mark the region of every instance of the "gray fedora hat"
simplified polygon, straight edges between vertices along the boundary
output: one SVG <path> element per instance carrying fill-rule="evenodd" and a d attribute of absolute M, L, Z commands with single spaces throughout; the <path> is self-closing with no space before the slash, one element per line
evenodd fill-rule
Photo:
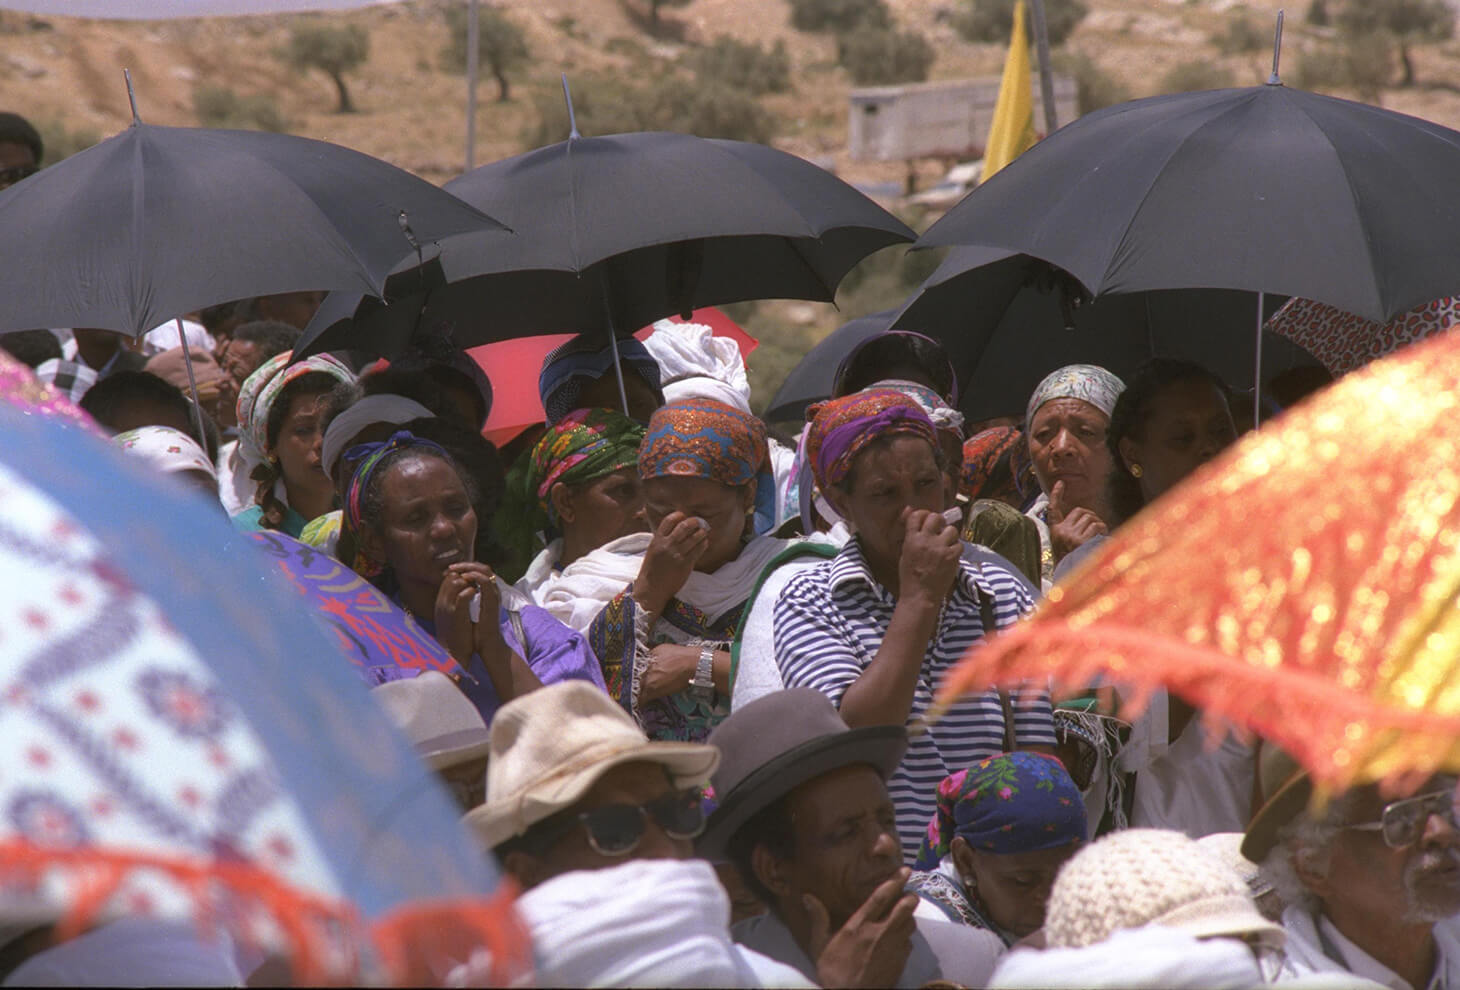
<path fill-rule="evenodd" d="M 906 729 L 899 724 L 849 729 L 827 696 L 812 688 L 792 688 L 770 694 L 732 712 L 710 735 L 706 742 L 720 750 L 721 762 L 711 780 L 718 804 L 697 844 L 697 853 L 710 860 L 725 860 L 728 842 L 738 829 L 755 814 L 805 782 L 847 765 L 868 764 L 885 779 L 898 768 L 907 747 Z"/>

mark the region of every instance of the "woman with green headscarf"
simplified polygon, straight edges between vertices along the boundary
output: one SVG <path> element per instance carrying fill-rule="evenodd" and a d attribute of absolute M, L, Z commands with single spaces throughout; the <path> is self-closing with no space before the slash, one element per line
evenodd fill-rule
<path fill-rule="evenodd" d="M 515 587 L 541 606 L 552 588 L 572 571 L 573 565 L 587 554 L 620 537 L 648 530 L 637 468 L 638 450 L 645 428 L 620 412 L 604 409 L 574 409 L 546 431 L 524 460 L 513 469 L 497 527 L 499 539 L 512 541 L 523 560 L 543 545 Z"/>

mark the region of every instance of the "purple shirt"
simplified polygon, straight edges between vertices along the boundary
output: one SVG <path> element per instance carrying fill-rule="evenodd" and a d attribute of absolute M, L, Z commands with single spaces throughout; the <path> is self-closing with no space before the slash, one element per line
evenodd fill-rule
<path fill-rule="evenodd" d="M 504 606 L 499 613 L 499 626 L 505 642 L 526 661 L 529 667 L 544 685 L 568 679 L 585 680 L 606 691 L 600 665 L 584 637 L 538 606 L 524 603 L 519 613 L 524 634 L 527 640 L 525 647 L 519 640 L 508 610 Z M 474 654 L 462 667 L 473 680 L 463 678 L 457 684 L 476 707 L 488 726 L 501 703 L 480 656 Z M 434 624 L 418 620 L 418 624 L 434 636 Z"/>

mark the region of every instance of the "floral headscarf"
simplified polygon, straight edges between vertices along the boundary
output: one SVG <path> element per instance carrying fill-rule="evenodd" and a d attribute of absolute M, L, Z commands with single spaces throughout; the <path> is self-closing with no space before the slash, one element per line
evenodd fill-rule
<path fill-rule="evenodd" d="M 1037 410 L 1046 403 L 1055 399 L 1072 398 L 1087 402 L 1109 417 L 1113 411 L 1116 400 L 1126 386 L 1121 379 L 1102 367 L 1086 364 L 1075 364 L 1058 369 L 1041 381 L 1032 394 L 1026 411 L 1025 428 L 1027 432 Z"/>
<path fill-rule="evenodd" d="M 645 432 L 644 427 L 618 411 L 602 409 L 579 409 L 571 411 L 546 431 L 526 456 L 519 458 L 509 474 L 503 504 L 499 510 L 496 531 L 500 539 L 512 541 L 525 559 L 531 556 L 534 534 L 549 532 L 557 527 L 556 511 L 549 495 L 558 481 L 570 485 L 586 484 L 623 469 L 636 467 L 640 444 Z"/>
<path fill-rule="evenodd" d="M 899 433 L 905 433 L 921 437 L 936 449 L 937 442 L 934 424 L 917 401 L 897 390 L 874 388 L 819 404 L 807 409 L 812 418 L 806 434 L 805 449 L 818 487 L 823 493 L 844 480 L 857 454 L 870 443 L 881 437 Z"/>
<path fill-rule="evenodd" d="M 937 788 L 936 810 L 918 854 L 914 869 L 934 870 L 949 853 L 954 836 L 962 836 L 972 848 L 1001 855 L 1046 850 L 1084 841 L 1088 836 L 1085 809 L 1081 793 L 1058 759 L 1045 754 L 1023 751 L 992 756 L 946 778 Z"/>
<path fill-rule="evenodd" d="M 216 468 L 201 446 L 190 436 L 173 428 L 155 425 L 148 425 L 120 433 L 112 438 L 116 446 L 147 461 L 162 473 L 175 473 L 194 470 L 216 480 Z"/>
<path fill-rule="evenodd" d="M 236 408 L 240 432 L 240 443 L 253 463 L 261 463 L 267 459 L 267 424 L 271 407 L 284 387 L 306 374 L 320 372 L 328 374 L 343 382 L 354 382 L 355 374 L 335 357 L 326 354 L 316 355 L 291 365 L 292 352 L 285 352 L 267 360 L 240 385 Z"/>

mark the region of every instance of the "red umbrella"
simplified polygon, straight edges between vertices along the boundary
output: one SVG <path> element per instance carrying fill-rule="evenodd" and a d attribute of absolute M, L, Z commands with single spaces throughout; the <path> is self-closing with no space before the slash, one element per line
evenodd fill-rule
<path fill-rule="evenodd" d="M 573 335 L 559 334 L 505 340 L 469 349 L 467 353 L 487 372 L 493 384 L 493 404 L 483 434 L 498 446 L 505 444 L 529 427 L 545 420 L 537 385 L 543 360 L 552 350 L 571 339 Z M 693 322 L 710 326 L 715 336 L 732 338 L 739 345 L 742 357 L 747 357 L 759 343 L 716 307 L 694 310 L 689 321 L 670 316 L 672 322 Z M 653 333 L 653 326 L 639 330 L 635 336 L 642 341 Z"/>

